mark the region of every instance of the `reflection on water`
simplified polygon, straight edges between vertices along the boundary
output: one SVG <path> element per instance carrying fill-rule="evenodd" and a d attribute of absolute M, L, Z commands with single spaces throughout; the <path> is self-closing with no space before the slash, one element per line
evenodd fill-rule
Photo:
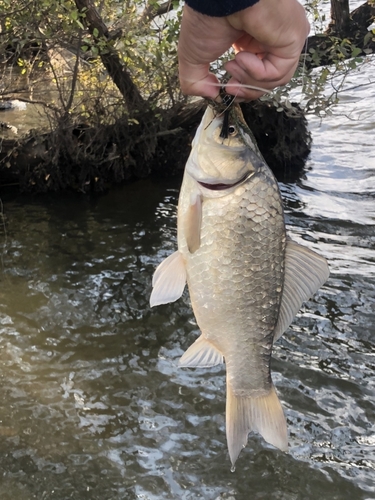
<path fill-rule="evenodd" d="M 293 238 L 328 257 L 332 273 L 326 285 L 304 306 L 292 326 L 274 347 L 273 376 L 286 412 L 290 436 L 290 454 L 284 454 L 253 434 L 231 474 L 225 439 L 225 382 L 223 369 L 177 369 L 177 360 L 198 334 L 186 294 L 176 303 L 149 310 L 150 282 L 154 266 L 175 249 L 178 183 L 146 181 L 120 188 L 101 198 L 55 197 L 4 199 L 6 232 L 1 224 L 0 353 L 0 440 L 0 499 L 187 499 L 268 499 L 375 499 L 375 352 L 374 348 L 375 326 L 375 166 L 371 132 L 375 119 L 367 114 L 366 123 L 334 117 L 322 123 L 311 121 L 315 146 L 304 177 L 296 184 L 282 184 L 288 229 Z M 374 100 L 372 89 L 357 98 Z M 363 113 L 367 110 L 366 100 L 359 101 Z"/>

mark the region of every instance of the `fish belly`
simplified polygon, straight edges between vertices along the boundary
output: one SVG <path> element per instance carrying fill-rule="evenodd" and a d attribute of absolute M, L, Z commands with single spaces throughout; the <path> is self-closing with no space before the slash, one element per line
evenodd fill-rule
<path fill-rule="evenodd" d="M 272 174 L 265 171 L 252 177 L 229 194 L 214 198 L 203 198 L 200 248 L 190 255 L 183 237 L 183 230 L 179 229 L 179 249 L 183 253 L 186 263 L 188 286 L 195 317 L 205 339 L 212 343 L 224 356 L 227 369 L 227 380 L 236 396 L 262 396 L 271 390 L 270 363 L 274 328 L 277 321 L 282 290 L 285 246 L 286 240 L 282 204 L 278 188 Z M 182 190 L 179 209 L 179 222 L 189 202 L 189 196 Z"/>

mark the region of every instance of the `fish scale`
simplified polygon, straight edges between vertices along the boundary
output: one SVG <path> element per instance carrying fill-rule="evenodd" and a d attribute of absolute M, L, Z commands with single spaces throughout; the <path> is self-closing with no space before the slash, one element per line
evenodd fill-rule
<path fill-rule="evenodd" d="M 203 198 L 202 209 L 201 245 L 197 252 L 190 255 L 183 232 L 179 232 L 179 248 L 185 258 L 191 302 L 198 325 L 205 337 L 218 349 L 225 354 L 227 373 L 235 394 L 250 396 L 270 392 L 270 362 L 272 346 L 272 338 L 259 348 L 255 348 L 275 327 L 282 288 L 285 241 L 285 229 L 281 199 L 274 178 L 262 169 L 227 196 L 207 200 Z M 181 193 L 180 208 L 182 212 L 189 202 L 189 181 Z M 243 377 L 244 366 L 254 366 L 253 377 Z M 270 184 L 274 186 L 271 194 L 268 188 Z M 264 307 L 265 296 L 269 307 Z M 220 254 L 220 259 L 211 258 Z"/>
<path fill-rule="evenodd" d="M 174 301 L 180 297 L 187 281 L 193 310 L 202 335 L 186 350 L 180 361 L 182 367 L 209 367 L 225 362 L 227 375 L 226 430 L 229 454 L 233 466 L 251 431 L 257 431 L 270 443 L 284 451 L 287 451 L 287 431 L 285 418 L 271 378 L 271 357 L 273 344 L 289 326 L 300 307 L 328 278 L 329 272 L 325 259 L 292 241 L 287 239 L 281 198 L 276 179 L 260 154 L 250 130 L 244 122 L 238 105 L 222 113 L 208 107 L 196 134 L 185 170 L 178 206 L 178 250 L 159 265 L 154 274 L 150 302 L 152 306 Z M 226 134 L 223 127 L 225 114 L 229 120 L 230 128 L 225 121 Z"/>

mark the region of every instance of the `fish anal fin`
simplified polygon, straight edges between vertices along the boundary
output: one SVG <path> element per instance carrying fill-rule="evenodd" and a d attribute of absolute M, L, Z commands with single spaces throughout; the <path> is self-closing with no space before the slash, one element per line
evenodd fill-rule
<path fill-rule="evenodd" d="M 195 253 L 199 249 L 200 245 L 201 230 L 202 218 L 202 200 L 200 194 L 192 194 L 190 204 L 185 215 L 184 228 L 184 233 L 188 249 L 191 254 Z"/>
<path fill-rule="evenodd" d="M 326 259 L 313 251 L 289 239 L 286 246 L 285 261 L 285 270 L 283 291 L 278 321 L 274 331 L 274 342 L 286 331 L 304 302 L 308 300 L 325 282 L 329 276 L 329 269 Z"/>
<path fill-rule="evenodd" d="M 202 335 L 188 348 L 180 359 L 179 364 L 182 367 L 210 367 L 224 362 L 223 356 L 221 352 L 211 343 L 207 340 Z"/>
<path fill-rule="evenodd" d="M 250 430 L 259 432 L 266 441 L 276 447 L 283 451 L 288 451 L 288 446 L 287 425 L 281 404 L 273 386 L 268 394 L 264 396 L 254 397 L 249 397 L 236 396 L 227 380 L 226 426 L 228 449 L 233 467 L 242 449 L 246 444 Z"/>
<path fill-rule="evenodd" d="M 150 305 L 151 307 L 176 301 L 182 295 L 186 282 L 186 269 L 182 254 L 178 251 L 176 251 L 159 264 L 154 273 L 152 282 L 153 288 L 150 298 Z"/>

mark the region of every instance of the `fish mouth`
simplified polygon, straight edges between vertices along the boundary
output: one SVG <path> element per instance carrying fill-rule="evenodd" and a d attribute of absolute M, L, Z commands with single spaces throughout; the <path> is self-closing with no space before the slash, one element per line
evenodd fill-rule
<path fill-rule="evenodd" d="M 228 189 L 236 186 L 244 182 L 249 177 L 250 173 L 251 172 L 248 172 L 241 178 L 237 181 L 233 183 L 208 183 L 197 181 L 200 185 L 207 189 L 214 191 L 219 191 Z"/>

